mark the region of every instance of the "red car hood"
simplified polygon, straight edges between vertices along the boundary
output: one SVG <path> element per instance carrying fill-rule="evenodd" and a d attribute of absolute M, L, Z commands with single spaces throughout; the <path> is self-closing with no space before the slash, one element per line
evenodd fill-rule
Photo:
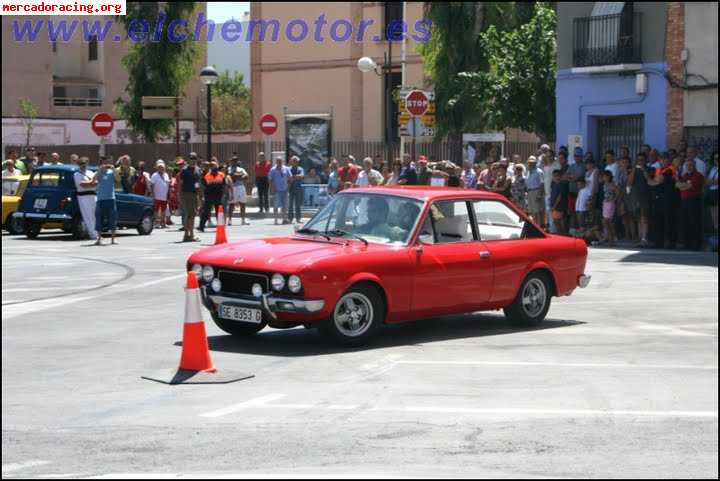
<path fill-rule="evenodd" d="M 242 241 L 210 247 L 196 252 L 189 259 L 189 263 L 209 264 L 217 266 L 223 266 L 237 269 L 242 268 L 257 270 L 287 272 L 296 272 L 310 265 L 319 260 L 353 252 L 362 252 L 368 249 L 383 248 L 382 246 L 375 246 L 365 247 L 361 242 L 332 242 L 305 240 L 284 237 Z"/>

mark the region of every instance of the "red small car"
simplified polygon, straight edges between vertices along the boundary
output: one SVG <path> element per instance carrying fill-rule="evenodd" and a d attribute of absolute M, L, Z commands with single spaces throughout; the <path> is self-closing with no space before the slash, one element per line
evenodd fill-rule
<path fill-rule="evenodd" d="M 538 325 L 546 316 L 552 296 L 568 296 L 577 286 L 585 287 L 590 278 L 584 274 L 588 249 L 582 240 L 546 234 L 504 197 L 492 193 L 454 188 L 405 186 L 354 188 L 339 193 L 294 235 L 229 243 L 201 249 L 190 257 L 186 266 L 199 274 L 203 301 L 220 329 L 238 336 L 255 334 L 266 326 L 288 328 L 297 326 L 318 327 L 338 343 L 355 346 L 366 342 L 386 324 L 484 310 L 503 309 L 510 321 L 524 326 Z"/>

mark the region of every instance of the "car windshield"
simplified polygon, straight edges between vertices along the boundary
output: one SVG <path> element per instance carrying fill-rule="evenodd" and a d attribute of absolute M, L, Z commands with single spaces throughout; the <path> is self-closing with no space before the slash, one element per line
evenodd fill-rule
<path fill-rule="evenodd" d="M 59 185 L 61 176 L 62 175 L 60 172 L 52 171 L 42 171 L 33 173 L 31 185 L 35 186 L 50 187 L 55 187 Z"/>
<path fill-rule="evenodd" d="M 310 234 L 321 234 L 333 237 L 354 238 L 376 243 L 389 244 L 407 244 L 423 206 L 423 201 L 405 197 L 379 194 L 361 193 L 343 193 L 334 198 L 298 232 Z"/>
<path fill-rule="evenodd" d="M 5 179 L 2 179 L 2 195 L 16 195 L 20 185 L 20 181 L 16 179 L 9 178 Z"/>

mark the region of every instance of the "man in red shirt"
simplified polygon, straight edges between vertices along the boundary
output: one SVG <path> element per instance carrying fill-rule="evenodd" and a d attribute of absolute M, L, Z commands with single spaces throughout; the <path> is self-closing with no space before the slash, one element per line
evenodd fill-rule
<path fill-rule="evenodd" d="M 685 174 L 680 177 L 677 187 L 679 189 L 682 203 L 682 215 L 684 230 L 685 247 L 694 250 L 700 250 L 702 247 L 701 230 L 702 198 L 704 182 L 704 176 L 696 170 L 695 160 L 690 159 L 685 162 Z"/>
<path fill-rule="evenodd" d="M 255 181 L 258 192 L 260 212 L 269 213 L 269 172 L 272 167 L 270 160 L 265 158 L 264 152 L 260 152 L 258 155 L 258 159 L 255 164 Z"/>
<path fill-rule="evenodd" d="M 351 155 L 347 155 L 342 159 L 340 168 L 338 168 L 339 186 L 339 190 L 343 190 L 348 182 L 353 186 L 357 179 L 359 173 L 359 169 L 354 163 L 355 158 Z"/>

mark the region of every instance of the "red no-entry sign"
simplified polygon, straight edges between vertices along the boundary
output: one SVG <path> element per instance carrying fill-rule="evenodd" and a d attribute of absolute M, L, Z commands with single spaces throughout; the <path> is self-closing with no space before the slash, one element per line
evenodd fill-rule
<path fill-rule="evenodd" d="M 278 122 L 275 116 L 271 114 L 264 114 L 260 120 L 260 128 L 262 132 L 266 135 L 270 135 L 274 134 L 277 130 L 278 126 Z"/>
<path fill-rule="evenodd" d="M 423 91 L 417 90 L 412 90 L 407 96 L 405 100 L 406 109 L 411 115 L 416 116 L 421 116 L 425 114 L 429 107 L 429 100 L 427 96 Z"/>
<path fill-rule="evenodd" d="M 109 134 L 113 129 L 114 123 L 113 119 L 110 114 L 103 112 L 94 115 L 91 120 L 91 127 L 94 133 L 99 136 L 105 136 Z"/>

